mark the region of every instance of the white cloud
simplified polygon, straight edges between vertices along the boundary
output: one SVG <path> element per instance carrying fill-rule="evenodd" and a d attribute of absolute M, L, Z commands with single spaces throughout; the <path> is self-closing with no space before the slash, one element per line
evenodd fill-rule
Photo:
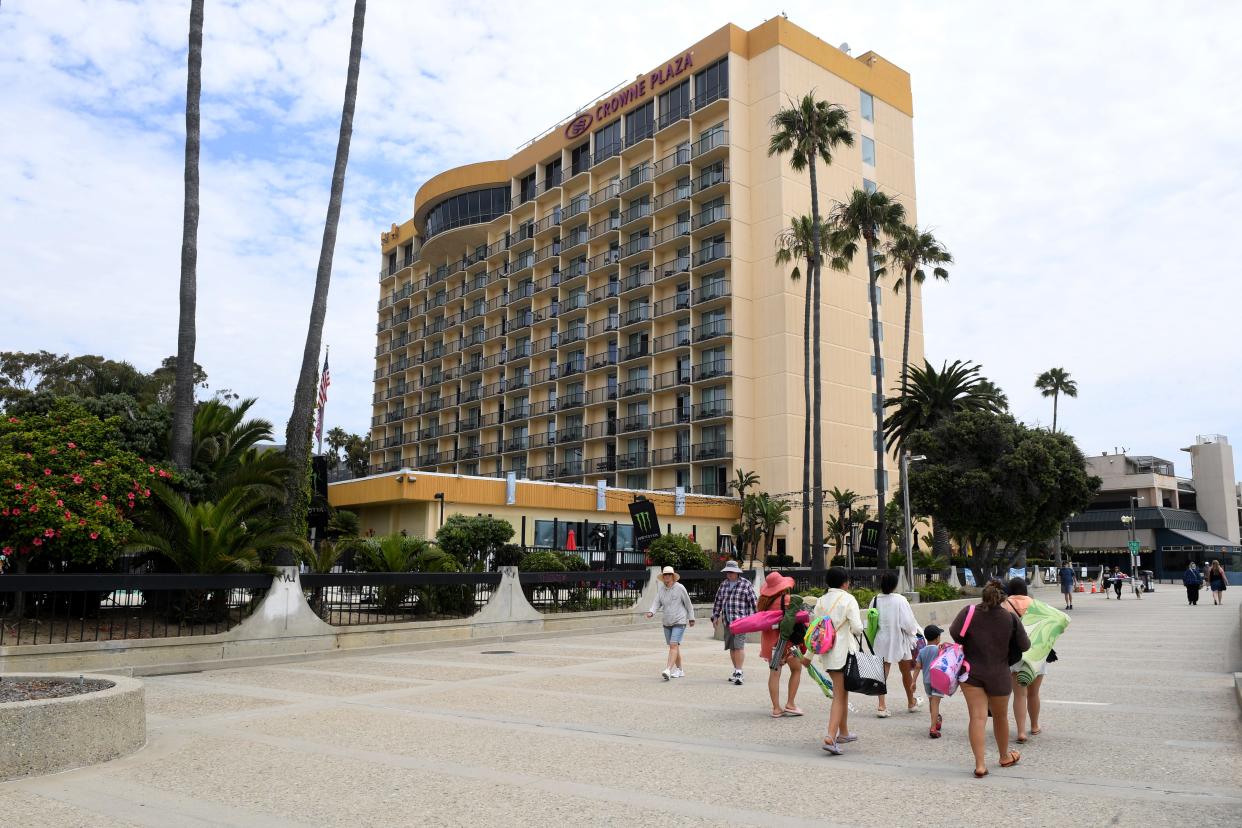
<path fill-rule="evenodd" d="M 1120 444 L 1180 461 L 1177 449 L 1200 432 L 1227 432 L 1242 446 L 1242 423 L 1233 389 L 1240 290 L 1228 246 L 1242 191 L 1236 148 L 1240 7 L 1230 4 L 996 4 L 785 2 L 790 19 L 826 39 L 878 52 L 913 73 L 919 215 L 951 247 L 958 261 L 949 284 L 927 289 L 925 324 L 932 359 L 974 358 L 1008 391 L 1019 417 L 1047 422 L 1051 407 L 1031 386 L 1037 372 L 1062 364 L 1080 381 L 1080 398 L 1062 404 L 1061 421 L 1088 452 Z M 180 235 L 186 16 L 184 3 L 65 2 L 5 3 L 0 15 L 0 227 L 0 348 L 101 353 L 151 367 L 174 349 Z M 334 347 L 330 421 L 360 432 L 369 424 L 379 230 L 406 217 L 420 182 L 448 166 L 506 156 L 585 102 L 729 21 L 751 28 L 771 11 L 746 3 L 630 5 L 624 15 L 599 15 L 562 3 L 436 5 L 372 2 L 325 338 Z M 215 384 L 261 398 L 260 411 L 283 429 L 303 344 L 339 117 L 352 3 L 212 2 L 205 16 L 202 194 L 197 355 Z"/>

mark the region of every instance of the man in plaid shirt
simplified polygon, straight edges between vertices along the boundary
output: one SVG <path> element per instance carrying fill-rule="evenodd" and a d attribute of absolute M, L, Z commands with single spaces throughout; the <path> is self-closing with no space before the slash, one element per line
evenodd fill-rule
<path fill-rule="evenodd" d="M 743 670 L 745 635 L 733 635 L 728 628 L 732 621 L 753 614 L 757 611 L 757 597 L 751 581 L 741 577 L 742 571 L 736 560 L 729 560 L 723 569 L 725 577 L 718 590 L 713 606 L 711 617 L 713 624 L 724 623 L 724 649 L 729 651 L 733 667 L 730 683 L 739 686 L 743 684 Z"/>

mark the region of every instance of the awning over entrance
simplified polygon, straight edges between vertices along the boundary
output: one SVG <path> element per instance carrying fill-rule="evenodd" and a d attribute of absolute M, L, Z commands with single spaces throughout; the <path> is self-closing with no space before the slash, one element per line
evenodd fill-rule
<path fill-rule="evenodd" d="M 1161 546 L 1174 545 L 1194 545 L 1222 551 L 1226 548 L 1230 551 L 1237 551 L 1242 547 L 1226 538 L 1204 531 L 1167 529 L 1162 532 Z"/>

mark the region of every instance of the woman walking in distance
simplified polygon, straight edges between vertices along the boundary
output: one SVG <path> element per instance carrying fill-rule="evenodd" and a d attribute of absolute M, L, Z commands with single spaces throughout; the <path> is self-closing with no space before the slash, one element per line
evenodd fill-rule
<path fill-rule="evenodd" d="M 664 681 L 684 677 L 680 649 L 680 645 L 687 627 L 695 624 L 693 604 L 684 586 L 679 583 L 680 577 L 671 566 L 664 566 L 661 573 L 661 581 L 655 601 L 646 616 L 651 619 L 657 611 L 662 613 L 662 623 L 665 641 L 668 646 L 667 664 L 661 675 Z"/>
<path fill-rule="evenodd" d="M 1197 605 L 1199 594 L 1203 581 L 1203 575 L 1198 569 L 1196 563 L 1191 561 L 1183 575 L 1183 583 L 1187 591 L 1188 605 L 1192 606 Z"/>
<path fill-rule="evenodd" d="M 1020 652 L 1030 649 L 1030 642 L 1017 616 L 1001 606 L 1006 594 L 999 584 L 991 582 L 984 587 L 980 604 L 962 609 L 949 628 L 953 639 L 963 646 L 964 654 L 970 665 L 970 675 L 962 686 L 969 712 L 969 739 L 975 762 L 975 778 L 982 778 L 988 774 L 985 762 L 985 733 L 989 710 L 993 719 L 994 736 L 1000 755 L 1000 767 L 1007 768 L 1017 764 L 1021 757 L 1020 753 L 1009 748 L 1008 702 L 1012 689 L 1008 655 L 1011 641 Z"/>
<path fill-rule="evenodd" d="M 781 718 L 785 716 L 803 716 L 803 711 L 796 705 L 796 695 L 800 682 L 802 666 L 796 644 L 791 641 L 781 642 L 777 629 L 766 629 L 761 632 L 761 657 L 772 662 L 774 648 L 781 646 L 783 650 L 775 660 L 777 668 L 769 672 L 768 686 L 772 709 L 771 718 Z M 758 611 L 778 609 L 784 612 L 788 609 L 790 597 L 796 581 L 774 570 L 767 575 L 757 603 Z M 786 704 L 782 706 L 779 699 L 781 668 L 787 664 L 790 669 Z"/>
<path fill-rule="evenodd" d="M 1029 719 L 1030 735 L 1039 735 L 1041 731 L 1039 721 L 1041 705 L 1040 700 L 1040 689 L 1047 670 L 1046 662 L 1041 662 L 1038 672 L 1031 684 L 1025 687 L 1020 684 L 1018 674 L 1022 664 L 1020 659 L 1016 664 L 1010 665 L 1013 700 L 1013 707 L 1018 743 L 1025 743 L 1028 738 L 1027 724 Z M 1007 589 L 1009 596 L 1004 602 L 1005 608 L 1020 619 L 1030 607 L 1032 600 L 1029 596 L 1025 579 L 1016 576 L 1008 582 Z"/>
<path fill-rule="evenodd" d="M 859 650 L 858 638 L 864 631 L 857 601 L 848 591 L 849 579 L 847 571 L 840 567 L 831 567 L 825 576 L 828 589 L 818 600 L 812 613 L 813 618 L 826 617 L 836 630 L 833 647 L 820 656 L 822 665 L 832 681 L 833 695 L 827 732 L 822 749 L 832 755 L 843 755 L 842 744 L 856 741 L 858 737 L 848 731 L 849 692 L 845 689 L 844 668 L 848 655 Z M 811 664 L 809 657 L 804 659 L 805 664 Z"/>
<path fill-rule="evenodd" d="M 1223 594 L 1228 584 L 1227 578 L 1223 567 L 1218 560 L 1213 560 L 1208 570 L 1207 578 L 1212 594 L 1214 604 L 1219 605 L 1223 603 Z"/>
<path fill-rule="evenodd" d="M 923 700 L 916 693 L 916 681 L 914 663 L 912 658 L 915 641 L 921 631 L 908 600 L 902 594 L 893 592 L 899 582 L 896 571 L 887 571 L 881 576 L 880 585 L 882 594 L 876 597 L 871 605 L 879 610 L 879 627 L 874 639 L 874 652 L 883 659 L 886 681 L 892 664 L 898 664 L 909 712 L 916 713 Z M 878 697 L 877 717 L 888 718 L 891 714 L 887 707 L 885 694 Z"/>

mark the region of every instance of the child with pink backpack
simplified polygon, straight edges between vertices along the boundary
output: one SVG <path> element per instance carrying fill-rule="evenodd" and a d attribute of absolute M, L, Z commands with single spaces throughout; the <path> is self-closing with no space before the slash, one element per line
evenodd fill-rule
<path fill-rule="evenodd" d="M 948 695 L 936 689 L 931 682 L 930 671 L 939 654 L 941 646 L 940 641 L 943 631 L 938 625 L 930 624 L 924 628 L 924 636 L 926 643 L 919 651 L 917 660 L 921 668 L 925 692 L 929 701 L 929 710 L 931 721 L 928 738 L 936 739 L 941 737 L 941 729 L 943 718 L 940 712 L 940 700 Z"/>

